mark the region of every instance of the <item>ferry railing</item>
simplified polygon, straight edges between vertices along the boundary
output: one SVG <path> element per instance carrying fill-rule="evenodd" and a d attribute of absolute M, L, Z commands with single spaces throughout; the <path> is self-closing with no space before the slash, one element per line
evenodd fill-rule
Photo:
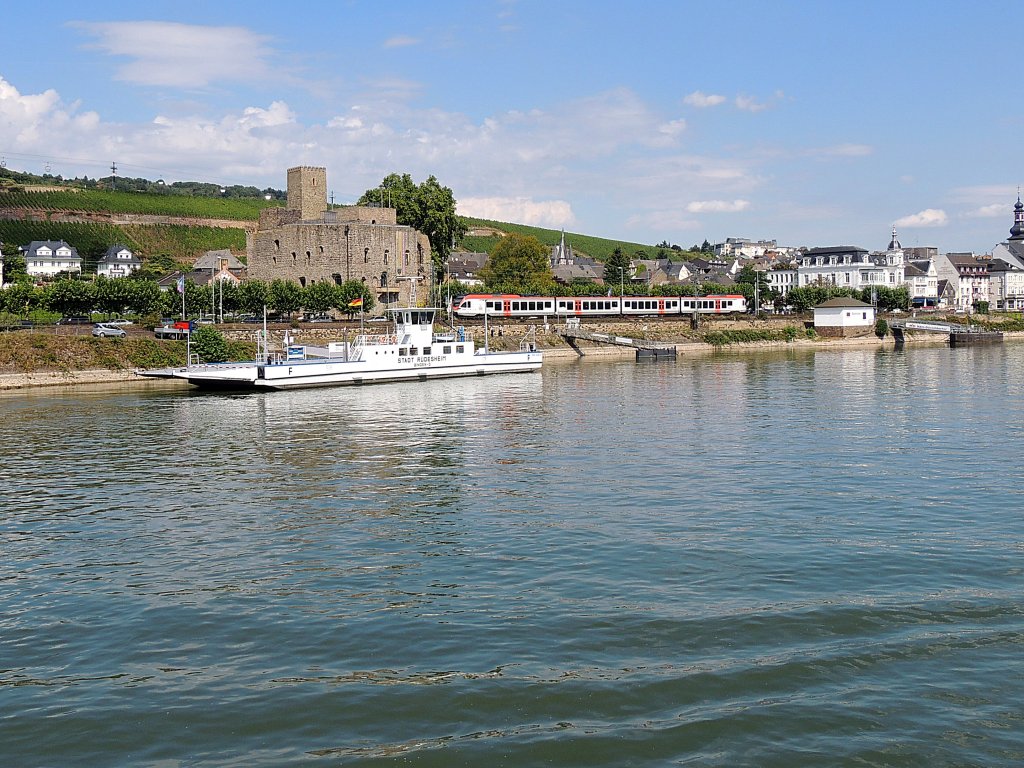
<path fill-rule="evenodd" d="M 536 338 L 536 326 L 530 326 L 528 331 L 520 340 L 519 348 L 521 352 L 531 352 L 536 351 L 537 347 Z"/>

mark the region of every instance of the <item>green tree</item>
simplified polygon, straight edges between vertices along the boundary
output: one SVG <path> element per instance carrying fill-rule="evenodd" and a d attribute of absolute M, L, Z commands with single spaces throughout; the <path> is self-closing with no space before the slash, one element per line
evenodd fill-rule
<path fill-rule="evenodd" d="M 603 276 L 605 282 L 613 291 L 618 290 L 621 295 L 624 291 L 625 285 L 628 284 L 631 271 L 630 259 L 622 252 L 621 248 L 616 248 L 605 263 Z"/>
<path fill-rule="evenodd" d="M 265 282 L 257 280 L 245 280 L 238 287 L 238 308 L 245 312 L 262 315 L 264 308 L 270 304 L 270 297 L 269 286 Z"/>
<path fill-rule="evenodd" d="M 308 313 L 323 313 L 335 306 L 338 299 L 338 286 L 329 282 L 317 282 L 309 285 L 303 290 L 302 307 Z"/>
<path fill-rule="evenodd" d="M 186 280 L 185 285 L 185 312 L 187 317 L 195 317 L 203 314 L 209 311 L 211 304 L 211 292 L 209 286 L 202 286 L 196 285 L 192 280 Z M 180 312 L 180 303 L 177 308 Z M 178 296 L 180 300 L 180 294 Z"/>
<path fill-rule="evenodd" d="M 332 306 L 351 315 L 360 309 L 364 312 L 371 312 L 375 307 L 375 301 L 371 292 L 365 283 L 358 280 L 349 280 L 338 286 L 335 302 Z M 351 303 L 358 299 L 362 299 L 362 305 L 358 308 L 352 307 Z"/>
<path fill-rule="evenodd" d="M 163 294 L 156 282 L 148 280 L 130 280 L 131 288 L 131 294 L 128 309 L 139 316 L 144 316 L 161 310 Z"/>
<path fill-rule="evenodd" d="M 3 263 L 3 283 L 8 283 L 12 284 L 27 280 L 28 278 L 24 256 L 18 252 L 16 247 L 6 244 L 0 245 L 0 259 Z"/>
<path fill-rule="evenodd" d="M 95 307 L 109 314 L 122 314 L 132 304 L 133 288 L 135 283 L 124 278 L 116 278 L 98 277 L 94 283 L 95 297 Z"/>
<path fill-rule="evenodd" d="M 197 327 L 191 334 L 190 343 L 191 350 L 199 356 L 201 361 L 210 363 L 227 361 L 228 357 L 228 345 L 223 335 L 215 327 L 208 325 Z"/>
<path fill-rule="evenodd" d="M 302 306 L 303 290 L 298 283 L 282 279 L 275 279 L 270 283 L 269 290 L 270 305 L 278 312 L 290 316 Z"/>
<path fill-rule="evenodd" d="M 6 289 L 0 290 L 0 301 L 2 308 L 9 312 L 23 316 L 27 316 L 30 311 L 46 304 L 46 297 L 43 291 L 36 288 L 29 282 L 18 282 Z"/>
<path fill-rule="evenodd" d="M 553 292 L 554 284 L 549 261 L 548 249 L 535 236 L 512 233 L 502 238 L 492 251 L 486 264 L 480 271 L 480 276 L 490 292 L 517 292 L 527 294 L 545 294 Z"/>
<path fill-rule="evenodd" d="M 380 186 L 367 190 L 357 201 L 358 205 L 374 204 L 395 207 L 398 224 L 412 227 L 426 235 L 430 243 L 435 282 L 439 282 L 453 245 L 463 237 L 467 230 L 465 222 L 456 215 L 456 203 L 451 189 L 441 185 L 433 174 L 418 186 L 408 174 L 400 175 L 393 173 L 384 178 Z"/>
<path fill-rule="evenodd" d="M 51 309 L 62 314 L 84 314 L 91 311 L 94 307 L 96 299 L 96 293 L 92 284 L 74 279 L 58 279 L 45 288 L 45 303 Z"/>

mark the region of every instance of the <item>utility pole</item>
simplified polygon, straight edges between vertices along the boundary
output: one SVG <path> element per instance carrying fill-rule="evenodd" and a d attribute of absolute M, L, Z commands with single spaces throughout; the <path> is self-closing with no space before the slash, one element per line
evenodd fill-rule
<path fill-rule="evenodd" d="M 114 190 L 116 189 L 116 177 L 117 169 L 116 162 L 112 162 L 111 167 L 111 172 L 112 176 L 111 183 L 111 189 Z"/>

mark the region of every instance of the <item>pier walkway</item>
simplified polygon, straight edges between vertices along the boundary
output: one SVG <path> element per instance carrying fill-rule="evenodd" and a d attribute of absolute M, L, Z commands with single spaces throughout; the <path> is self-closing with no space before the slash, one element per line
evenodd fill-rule
<path fill-rule="evenodd" d="M 898 344 L 905 340 L 904 332 L 908 330 L 913 330 L 948 334 L 950 344 L 986 343 L 1001 342 L 1003 338 L 1002 333 L 997 331 L 988 331 L 981 329 L 976 326 L 945 322 L 908 320 L 904 321 L 894 321 L 889 325 Z"/>
<path fill-rule="evenodd" d="M 583 340 L 603 344 L 631 347 L 637 350 L 637 359 L 647 358 L 656 359 L 675 359 L 677 353 L 675 345 L 670 343 L 638 339 L 584 330 L 581 326 L 578 318 L 569 318 L 563 327 L 559 328 L 558 333 L 580 357 L 586 356 L 584 352 L 578 345 L 577 340 Z"/>

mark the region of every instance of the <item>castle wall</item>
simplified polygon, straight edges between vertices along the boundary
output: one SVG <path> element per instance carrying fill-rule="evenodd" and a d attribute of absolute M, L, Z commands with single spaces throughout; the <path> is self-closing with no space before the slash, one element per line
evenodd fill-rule
<path fill-rule="evenodd" d="M 397 224 L 397 211 L 392 208 L 364 206 L 345 206 L 328 211 L 326 201 L 326 168 L 302 166 L 288 169 L 288 200 L 286 208 L 269 208 L 261 211 L 256 230 L 247 233 L 247 273 L 250 278 L 266 281 L 285 278 L 304 286 L 319 282 L 361 281 L 367 285 L 380 305 L 410 302 L 412 292 L 410 277 L 419 276 L 417 296 L 426 296 L 431 272 L 431 256 L 429 239 L 411 227 Z"/>
<path fill-rule="evenodd" d="M 418 296 L 426 296 L 431 267 L 430 245 L 426 236 L 407 226 L 351 222 L 347 223 L 299 222 L 264 228 L 261 218 L 261 227 L 249 238 L 248 276 L 261 280 L 288 279 L 303 285 L 326 281 L 338 283 L 348 280 L 363 281 L 376 297 L 379 304 L 408 302 L 411 294 L 410 281 L 397 279 L 417 275 L 422 277 L 417 290 Z M 371 209 L 379 213 L 383 209 Z"/>

